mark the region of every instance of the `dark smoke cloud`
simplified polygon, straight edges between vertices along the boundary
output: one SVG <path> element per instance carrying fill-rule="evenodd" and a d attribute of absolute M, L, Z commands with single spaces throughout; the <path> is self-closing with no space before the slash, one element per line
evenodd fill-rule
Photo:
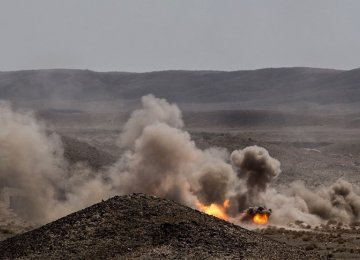
<path fill-rule="evenodd" d="M 261 193 L 265 192 L 270 182 L 280 174 L 281 170 L 279 161 L 271 157 L 266 149 L 256 146 L 247 147 L 242 150 L 233 151 L 231 155 L 231 162 L 238 170 L 238 177 L 246 183 L 246 190 L 241 185 L 238 194 L 236 195 L 239 207 L 240 210 L 259 203 Z"/>
<path fill-rule="evenodd" d="M 31 114 L 12 110 L 8 104 L 2 103 L 0 109 L 0 211 L 10 213 L 9 207 L 14 213 L 31 222 L 44 223 L 72 212 L 111 196 L 135 192 L 142 192 L 172 199 L 194 208 L 200 202 L 204 204 L 221 203 L 226 199 L 230 199 L 231 207 L 228 212 L 235 220 L 240 211 L 246 207 L 262 204 L 273 209 L 272 221 L 276 224 L 284 224 L 297 220 L 302 220 L 310 224 L 317 224 L 330 219 L 339 220 L 347 223 L 359 219 L 360 209 L 360 198 L 350 183 L 340 180 L 331 186 L 313 190 L 308 189 L 300 182 L 294 183 L 281 193 L 271 186 L 271 181 L 281 173 L 279 161 L 271 157 L 266 149 L 256 146 L 249 147 L 229 153 L 223 148 L 198 149 L 188 133 L 183 130 L 183 122 L 181 113 L 177 106 L 150 95 L 142 98 L 142 108 L 134 111 L 126 124 L 119 138 L 119 144 L 124 151 L 116 163 L 107 169 L 97 172 L 82 164 L 70 166 L 63 157 L 63 147 L 57 134 L 49 134 L 44 125 L 35 120 Z"/>
<path fill-rule="evenodd" d="M 265 191 L 268 185 L 273 179 L 279 175 L 281 171 L 280 166 L 280 162 L 270 156 L 267 150 L 261 147 L 255 146 L 246 147 L 245 149 L 233 151 L 231 155 L 231 160 L 234 166 L 236 166 L 240 169 L 238 174 L 240 178 L 246 178 L 247 187 L 250 192 L 260 192 Z"/>

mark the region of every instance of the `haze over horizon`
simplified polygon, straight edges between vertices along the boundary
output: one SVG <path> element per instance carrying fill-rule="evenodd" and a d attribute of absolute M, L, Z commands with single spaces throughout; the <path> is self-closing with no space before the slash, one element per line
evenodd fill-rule
<path fill-rule="evenodd" d="M 276 69 L 313 69 L 318 70 L 341 71 L 350 71 L 360 69 L 360 66 L 352 68 L 347 69 L 343 69 L 324 67 L 300 66 L 279 66 L 277 67 L 263 67 L 247 69 L 235 69 L 231 70 L 213 69 L 172 69 L 163 69 L 143 71 L 139 71 L 117 70 L 103 70 L 105 71 L 100 70 L 85 68 L 77 68 L 57 67 L 49 68 L 27 69 L 1 70 L 0 72 L 7 73 L 26 71 L 90 71 L 96 73 L 98 72 L 103 73 L 126 73 L 143 74 L 152 73 L 177 71 L 182 72 L 180 71 L 197 72 L 225 72 L 223 73 L 229 72 L 252 71 L 256 71 Z"/>
<path fill-rule="evenodd" d="M 0 2 L 0 30 L 2 37 L 0 71 L 64 68 L 73 69 L 88 69 L 96 71 L 119 71 L 140 72 L 170 70 L 222 70 L 226 71 L 247 70 L 274 67 L 312 67 L 338 69 L 352 69 L 360 67 L 359 59 L 360 33 L 358 29 L 360 2 L 355 0 L 339 1 L 284 1 L 280 0 L 264 1 L 165 1 L 161 0 L 151 1 L 93 1 L 48 1 L 44 0 L 24 1 L 9 1 L 5 0 Z"/>

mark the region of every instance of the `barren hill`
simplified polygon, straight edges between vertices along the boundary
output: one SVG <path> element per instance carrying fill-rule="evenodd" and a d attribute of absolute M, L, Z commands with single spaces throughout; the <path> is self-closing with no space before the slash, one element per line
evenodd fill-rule
<path fill-rule="evenodd" d="M 207 258 L 228 259 L 318 259 L 318 256 L 306 253 L 300 249 L 268 239 L 240 227 L 181 205 L 171 201 L 146 195 L 135 194 L 109 199 L 34 230 L 8 239 L 0 243 L 0 259 L 119 259 L 129 258 L 152 259 L 158 258 L 177 259 L 203 259 Z"/>
<path fill-rule="evenodd" d="M 85 100 L 112 100 L 116 99 L 129 100 L 136 99 L 150 92 L 159 97 L 163 97 L 172 102 L 185 103 L 207 103 L 242 102 L 247 105 L 262 104 L 268 105 L 289 104 L 300 102 L 316 103 L 321 105 L 334 104 L 345 104 L 350 103 L 354 105 L 359 101 L 360 80 L 360 69 L 346 71 L 323 69 L 294 67 L 296 68 L 271 68 L 255 70 L 233 71 L 229 72 L 223 71 L 165 71 L 141 73 L 107 72 L 97 72 L 86 70 L 41 70 L 6 72 L 0 72 L 0 98 L 12 100 L 16 99 L 37 100 L 41 99 L 50 100 L 58 99 Z"/>

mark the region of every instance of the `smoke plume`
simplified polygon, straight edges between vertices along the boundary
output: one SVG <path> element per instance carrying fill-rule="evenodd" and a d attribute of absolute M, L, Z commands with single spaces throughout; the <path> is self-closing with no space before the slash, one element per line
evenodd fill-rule
<path fill-rule="evenodd" d="M 55 183 L 61 183 L 64 172 L 62 168 L 65 164 L 62 155 L 63 152 L 60 140 L 56 135 L 47 134 L 45 129 L 42 125 L 35 121 L 32 115 L 24 113 L 14 112 L 7 103 L 0 103 L 0 191 L 2 196 L 5 197 L 5 193 L 10 193 L 13 200 L 11 202 L 15 212 L 23 218 L 38 219 L 44 220 L 47 214 L 51 209 L 53 201 L 52 198 L 56 197 L 59 191 L 56 187 Z"/>
<path fill-rule="evenodd" d="M 120 136 L 119 141 L 120 146 L 127 148 L 132 147 L 137 139 L 141 136 L 142 132 L 148 125 L 152 125 L 160 122 L 164 123 L 170 127 L 177 128 L 182 128 L 184 124 L 182 118 L 181 112 L 177 106 L 173 104 L 169 104 L 166 100 L 162 99 L 156 99 L 153 95 L 149 95 L 142 98 L 142 104 L 143 108 L 134 111 L 129 119 L 124 126 L 122 133 Z"/>
<path fill-rule="evenodd" d="M 261 196 L 266 190 L 271 181 L 279 175 L 281 171 L 280 168 L 280 162 L 270 156 L 267 150 L 261 147 L 255 146 L 251 146 L 240 150 L 233 151 L 231 155 L 231 162 L 238 170 L 238 177 L 245 182 L 245 187 L 241 186 L 239 188 L 236 197 L 239 210 L 242 210 L 252 205 L 255 205 L 261 202 Z"/>
<path fill-rule="evenodd" d="M 271 182 L 280 175 L 280 162 L 272 157 L 265 148 L 253 146 L 233 151 L 231 155 L 226 149 L 214 147 L 204 150 L 199 149 L 185 130 L 181 112 L 177 106 L 162 99 L 149 95 L 142 98 L 142 108 L 133 112 L 124 127 L 119 138 L 119 144 L 123 151 L 117 162 L 106 169 L 95 171 L 83 164 L 70 165 L 64 158 L 62 145 L 59 136 L 47 132 L 45 126 L 37 121 L 32 114 L 12 110 L 9 104 L 0 103 L 0 212 L 10 210 L 26 220 L 37 223 L 44 223 L 112 196 L 136 192 L 146 193 L 172 199 L 196 209 L 198 203 L 209 205 L 213 203 L 221 204 L 228 199 L 231 205 L 227 212 L 235 221 L 240 212 L 250 206 L 263 205 L 273 209 L 271 220 L 276 224 L 284 224 L 297 220 L 302 220 L 310 224 L 317 224 L 327 220 L 336 220 L 348 223 L 359 219 L 360 209 L 360 196 L 355 193 L 352 185 L 344 180 L 339 180 L 329 187 L 324 187 L 313 190 L 306 188 L 302 182 L 293 183 L 280 192 L 271 186 Z"/>

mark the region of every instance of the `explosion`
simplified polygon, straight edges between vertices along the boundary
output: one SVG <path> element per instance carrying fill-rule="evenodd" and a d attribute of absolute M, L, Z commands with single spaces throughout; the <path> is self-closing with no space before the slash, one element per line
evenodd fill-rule
<path fill-rule="evenodd" d="M 98 170 L 93 169 L 84 164 L 73 164 L 64 157 L 64 148 L 59 135 L 50 131 L 30 113 L 13 110 L 9 104 L 0 101 L 0 215 L 4 215 L 3 210 L 13 212 L 21 218 L 36 223 L 45 223 L 90 205 L 108 197 L 133 193 L 145 193 L 173 200 L 227 221 L 245 222 L 263 225 L 267 223 L 271 214 L 271 224 L 285 224 L 299 220 L 312 225 L 316 225 L 329 220 L 351 223 L 360 219 L 360 195 L 356 193 L 359 187 L 341 179 L 329 186 L 320 187 L 313 190 L 306 188 L 303 182 L 297 181 L 280 191 L 269 185 L 281 173 L 280 162 L 271 156 L 266 149 L 255 145 L 230 152 L 226 148 L 212 147 L 201 150 L 191 138 L 191 134 L 185 130 L 181 111 L 176 105 L 150 95 L 142 97 L 142 107 L 134 111 L 124 126 L 119 138 L 118 146 L 122 152 L 115 163 Z M 273 215 L 270 208 L 274 209 Z"/>
<path fill-rule="evenodd" d="M 266 225 L 268 222 L 268 218 L 269 218 L 267 214 L 256 213 L 253 217 L 252 220 L 254 224 L 261 225 Z"/>
<path fill-rule="evenodd" d="M 213 203 L 209 205 L 205 205 L 200 202 L 197 203 L 197 205 L 198 209 L 205 213 L 227 221 L 229 220 L 229 217 L 226 212 L 227 210 L 230 206 L 230 201 L 227 199 L 226 199 L 223 204 L 221 204 Z"/>
<path fill-rule="evenodd" d="M 251 223 L 258 225 L 266 225 L 268 222 L 269 218 L 272 213 L 272 209 L 268 209 L 264 206 L 257 206 L 255 207 L 250 207 L 245 211 L 243 213 L 240 217 L 240 222 L 244 222 Z"/>

